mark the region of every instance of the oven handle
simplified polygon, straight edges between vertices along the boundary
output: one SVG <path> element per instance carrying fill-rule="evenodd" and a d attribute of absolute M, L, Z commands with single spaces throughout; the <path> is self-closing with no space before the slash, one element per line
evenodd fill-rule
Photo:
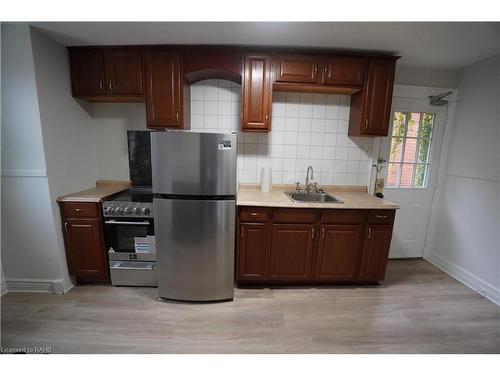
<path fill-rule="evenodd" d="M 150 225 L 150 222 L 148 221 L 135 222 L 133 221 L 120 221 L 112 220 L 108 220 L 104 222 L 106 223 L 104 224 L 117 225 Z"/>

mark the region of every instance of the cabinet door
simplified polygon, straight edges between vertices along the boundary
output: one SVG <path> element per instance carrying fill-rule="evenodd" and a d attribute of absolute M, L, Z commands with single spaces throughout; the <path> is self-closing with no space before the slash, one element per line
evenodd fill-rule
<path fill-rule="evenodd" d="M 378 281 L 384 279 L 392 235 L 392 225 L 369 225 L 367 229 L 360 270 L 359 275 L 359 279 L 365 281 Z"/>
<path fill-rule="evenodd" d="M 140 50 L 130 49 L 108 49 L 104 51 L 104 56 L 106 77 L 107 93 L 113 95 L 143 95 L 142 54 Z"/>
<path fill-rule="evenodd" d="M 275 81 L 278 82 L 298 83 L 309 84 L 314 84 L 318 82 L 318 71 L 319 57 L 315 55 L 289 54 L 276 55 L 276 65 L 275 69 L 276 73 Z"/>
<path fill-rule="evenodd" d="M 249 223 L 240 225 L 240 229 L 238 243 L 238 252 L 237 256 L 238 262 L 238 280 L 268 280 L 269 276 L 269 253 L 270 247 L 269 226 L 266 224 Z"/>
<path fill-rule="evenodd" d="M 371 60 L 369 66 L 367 83 L 365 88 L 366 92 L 364 115 L 364 123 L 361 124 L 363 135 L 370 135 L 387 136 L 389 127 L 393 88 L 395 71 L 395 61 L 391 60 Z"/>
<path fill-rule="evenodd" d="M 100 49 L 86 48 L 80 49 L 70 49 L 70 56 L 72 90 L 73 96 L 88 96 L 101 95 L 105 94 L 104 79 L 104 64 L 102 50 Z"/>
<path fill-rule="evenodd" d="M 242 131 L 267 132 L 271 130 L 271 112 L 272 90 L 270 76 L 270 57 L 267 55 L 246 55 L 244 65 L 242 109 Z"/>
<path fill-rule="evenodd" d="M 67 219 L 63 225 L 66 248 L 66 252 L 69 258 L 70 272 L 75 275 L 78 281 L 91 282 L 104 282 L 108 281 L 107 259 L 104 241 L 102 234 L 102 224 L 100 220 L 89 220 Z"/>
<path fill-rule="evenodd" d="M 271 268 L 270 279 L 281 281 L 302 281 L 311 279 L 311 264 L 312 254 L 315 232 L 314 225 L 280 224 L 274 224 L 272 231 L 271 262 Z"/>
<path fill-rule="evenodd" d="M 366 60 L 359 58 L 338 57 L 330 56 L 325 56 L 322 78 L 322 84 L 333 85 L 349 85 L 362 86 L 364 82 L 364 78 L 366 67 Z"/>
<path fill-rule="evenodd" d="M 180 57 L 178 53 L 169 51 L 157 50 L 145 52 L 146 103 L 147 121 L 147 126 L 153 128 L 182 128 L 183 123 L 181 77 Z"/>
<path fill-rule="evenodd" d="M 316 266 L 316 279 L 320 281 L 344 281 L 355 280 L 358 272 L 361 257 L 362 231 L 362 225 L 323 225 L 320 229 L 320 239 L 318 256 Z"/>

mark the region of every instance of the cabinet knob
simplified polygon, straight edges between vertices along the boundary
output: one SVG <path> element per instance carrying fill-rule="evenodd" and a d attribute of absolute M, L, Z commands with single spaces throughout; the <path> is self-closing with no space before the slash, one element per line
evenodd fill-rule
<path fill-rule="evenodd" d="M 323 239 L 325 235 L 325 231 L 324 227 L 322 228 L 321 229 L 321 239 Z"/>
<path fill-rule="evenodd" d="M 65 221 L 64 224 L 64 231 L 67 233 L 68 232 L 67 227 L 67 221 Z"/>
<path fill-rule="evenodd" d="M 179 122 L 180 117 L 178 111 L 176 114 L 176 122 Z"/>
<path fill-rule="evenodd" d="M 103 91 L 103 82 L 101 79 L 99 82 L 99 87 L 100 91 Z"/>
<path fill-rule="evenodd" d="M 109 89 L 112 90 L 113 90 L 113 86 L 111 81 L 109 81 Z"/>
<path fill-rule="evenodd" d="M 369 122 L 368 119 L 365 119 L 365 125 L 364 130 L 366 131 L 367 130 L 369 126 Z"/>
<path fill-rule="evenodd" d="M 372 230 L 371 232 L 371 227 L 368 227 L 368 239 L 371 238 L 371 234 Z"/>
<path fill-rule="evenodd" d="M 245 227 L 241 226 L 241 237 L 244 237 L 244 228 Z"/>
<path fill-rule="evenodd" d="M 266 121 L 267 119 L 268 121 L 269 116 L 267 113 L 265 116 Z"/>
<path fill-rule="evenodd" d="M 311 228 L 311 236 L 312 240 L 314 237 L 315 229 L 313 228 Z"/>

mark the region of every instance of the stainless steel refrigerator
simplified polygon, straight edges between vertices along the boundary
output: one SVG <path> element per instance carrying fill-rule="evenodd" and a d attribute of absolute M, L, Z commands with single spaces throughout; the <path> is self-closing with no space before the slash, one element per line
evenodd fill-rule
<path fill-rule="evenodd" d="M 155 227 L 159 297 L 167 299 L 189 301 L 220 301 L 233 299 L 236 186 L 236 134 L 197 133 L 188 131 L 151 132 L 153 203 L 155 218 Z"/>

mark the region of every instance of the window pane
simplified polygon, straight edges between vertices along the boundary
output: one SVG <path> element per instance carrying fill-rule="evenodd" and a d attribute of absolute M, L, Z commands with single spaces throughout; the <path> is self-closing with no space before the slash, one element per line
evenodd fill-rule
<path fill-rule="evenodd" d="M 422 164 L 418 164 L 416 167 L 414 186 L 415 187 L 419 187 L 417 188 L 425 187 L 426 178 L 428 167 L 428 165 Z"/>
<path fill-rule="evenodd" d="M 405 132 L 405 130 L 406 114 L 402 112 L 395 112 L 394 114 L 393 125 L 393 129 L 392 136 L 395 137 L 403 137 Z"/>
<path fill-rule="evenodd" d="M 419 128 L 420 124 L 421 113 L 416 112 L 418 113 L 412 112 L 414 113 L 407 114 L 412 117 L 410 117 L 408 123 L 407 137 L 417 137 L 418 135 Z"/>
<path fill-rule="evenodd" d="M 432 129 L 434 118 L 434 114 L 430 113 L 424 113 L 423 116 L 422 127 L 420 137 L 425 138 L 430 138 L 432 134 Z"/>
<path fill-rule="evenodd" d="M 420 142 L 418 148 L 418 159 L 417 161 L 421 163 L 427 163 L 429 158 L 430 140 L 429 138 L 422 138 L 424 139 L 420 139 Z"/>
<path fill-rule="evenodd" d="M 404 159 L 403 161 L 408 163 L 412 163 L 416 162 L 417 139 L 406 139 L 405 144 Z"/>
<path fill-rule="evenodd" d="M 388 167 L 387 182 L 387 186 L 390 187 L 396 187 L 398 186 L 397 182 L 400 165 L 401 164 L 389 163 Z"/>
<path fill-rule="evenodd" d="M 405 187 L 407 188 L 412 187 L 412 183 L 413 175 L 414 164 L 403 164 L 401 170 L 400 183 L 400 187 Z"/>
<path fill-rule="evenodd" d="M 397 162 L 401 160 L 403 138 L 392 138 L 391 142 L 391 146 L 390 153 L 389 161 L 393 162 Z"/>

